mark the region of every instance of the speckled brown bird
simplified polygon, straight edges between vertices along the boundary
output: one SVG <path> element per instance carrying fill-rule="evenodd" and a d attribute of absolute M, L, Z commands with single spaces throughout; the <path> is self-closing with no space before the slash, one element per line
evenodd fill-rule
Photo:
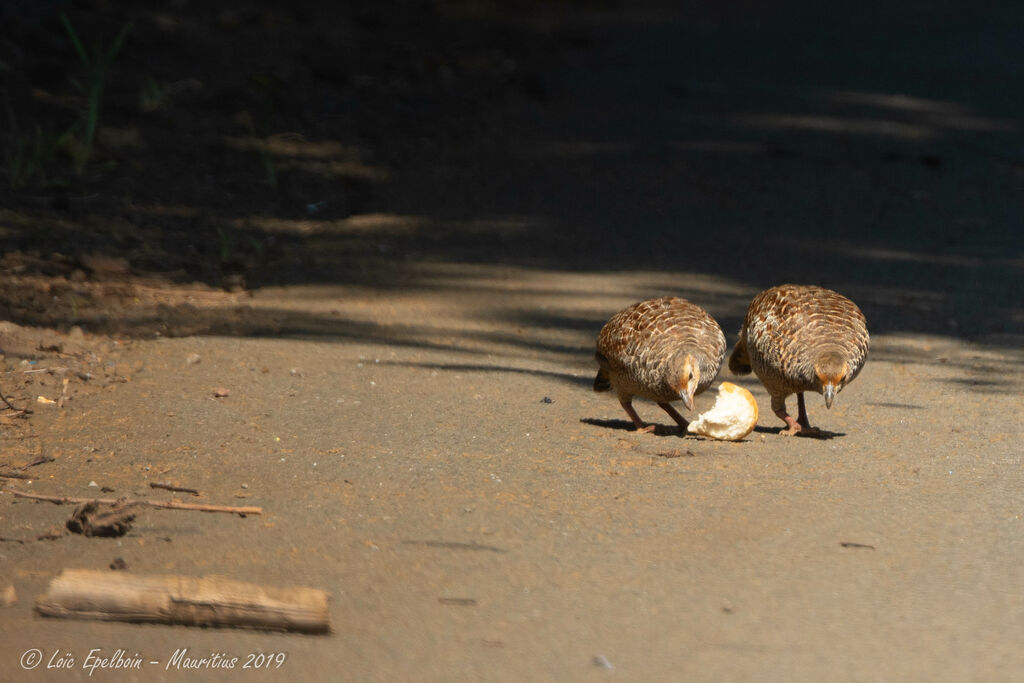
<path fill-rule="evenodd" d="M 632 406 L 632 399 L 637 396 L 654 401 L 676 421 L 685 435 L 688 422 L 670 403 L 680 399 L 688 410 L 693 408 L 693 398 L 709 387 L 717 375 L 724 359 L 726 344 L 723 332 L 717 322 L 702 308 L 682 298 L 664 297 L 639 302 L 614 315 L 602 329 L 598 337 L 596 359 L 600 367 L 594 382 L 594 391 L 615 390 L 623 408 L 640 431 L 651 432 L 655 426 L 644 424 Z"/>
<path fill-rule="evenodd" d="M 783 434 L 815 431 L 808 422 L 803 393 L 813 391 L 823 394 L 827 408 L 831 408 L 836 395 L 857 376 L 866 361 L 869 339 L 865 316 L 851 300 L 831 290 L 820 287 L 786 284 L 763 291 L 752 300 L 729 360 L 730 371 L 738 375 L 754 372 L 770 394 L 772 410 L 789 426 Z M 785 399 L 793 393 L 797 393 L 798 415 L 796 420 L 786 412 Z"/>

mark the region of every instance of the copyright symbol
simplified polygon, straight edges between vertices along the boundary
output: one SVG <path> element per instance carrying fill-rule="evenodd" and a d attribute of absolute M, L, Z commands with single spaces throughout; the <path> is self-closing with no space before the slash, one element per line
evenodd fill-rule
<path fill-rule="evenodd" d="M 41 649 L 32 649 L 25 651 L 21 657 L 20 663 L 23 669 L 30 670 L 28 669 L 33 669 L 41 663 L 42 655 Z"/>

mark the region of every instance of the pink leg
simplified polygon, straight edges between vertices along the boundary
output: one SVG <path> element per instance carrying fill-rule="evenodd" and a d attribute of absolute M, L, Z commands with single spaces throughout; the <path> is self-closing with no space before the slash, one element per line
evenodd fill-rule
<path fill-rule="evenodd" d="M 643 422 L 632 406 L 631 397 L 624 398 L 620 397 L 620 403 L 633 422 L 638 432 L 648 433 L 654 431 L 656 425 L 652 424 L 647 424 Z"/>
<path fill-rule="evenodd" d="M 682 434 L 686 433 L 689 422 L 670 404 L 668 403 L 659 402 L 658 405 L 676 421 L 680 428 Z"/>
<path fill-rule="evenodd" d="M 772 395 L 771 406 L 776 415 L 788 425 L 788 429 L 782 431 L 781 434 L 789 436 L 794 435 L 801 431 L 802 426 L 787 413 L 785 405 L 785 396 L 778 396 Z M 798 405 L 802 408 L 802 395 L 798 395 Z M 806 414 L 804 418 L 806 421 Z"/>

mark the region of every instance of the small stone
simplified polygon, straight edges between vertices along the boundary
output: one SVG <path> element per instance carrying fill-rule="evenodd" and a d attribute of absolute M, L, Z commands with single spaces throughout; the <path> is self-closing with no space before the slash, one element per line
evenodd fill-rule
<path fill-rule="evenodd" d="M 230 390 L 226 388 L 221 387 L 214 390 L 212 395 L 216 398 L 222 398 L 230 396 Z"/>
<path fill-rule="evenodd" d="M 197 364 L 201 362 L 201 358 L 199 354 L 193 352 L 186 357 L 186 364 L 189 366 Z"/>
<path fill-rule="evenodd" d="M 98 487 L 98 484 L 94 481 L 90 481 L 88 485 L 88 487 Z"/>

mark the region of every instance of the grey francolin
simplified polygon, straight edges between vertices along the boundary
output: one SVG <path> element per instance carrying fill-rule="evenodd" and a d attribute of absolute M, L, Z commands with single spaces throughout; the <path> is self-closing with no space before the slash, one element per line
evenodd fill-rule
<path fill-rule="evenodd" d="M 866 361 L 869 339 L 865 317 L 856 304 L 836 292 L 820 287 L 787 284 L 763 291 L 752 300 L 729 360 L 729 369 L 735 374 L 755 373 L 770 394 L 772 410 L 788 425 L 784 435 L 815 431 L 808 422 L 803 393 L 813 391 L 823 394 L 826 408 L 831 408 L 836 395 L 857 376 Z M 786 412 L 785 399 L 793 393 L 797 393 L 798 415 L 796 420 Z"/>
<path fill-rule="evenodd" d="M 670 403 L 680 399 L 688 410 L 693 408 L 693 398 L 709 387 L 717 375 L 724 359 L 726 347 L 725 337 L 718 323 L 702 308 L 682 298 L 664 297 L 640 302 L 614 315 L 602 329 L 598 337 L 596 359 L 600 367 L 594 382 L 594 391 L 615 390 L 623 408 L 639 431 L 650 432 L 655 428 L 642 422 L 632 405 L 632 398 L 640 397 L 654 401 L 674 419 L 685 435 L 688 422 Z"/>

